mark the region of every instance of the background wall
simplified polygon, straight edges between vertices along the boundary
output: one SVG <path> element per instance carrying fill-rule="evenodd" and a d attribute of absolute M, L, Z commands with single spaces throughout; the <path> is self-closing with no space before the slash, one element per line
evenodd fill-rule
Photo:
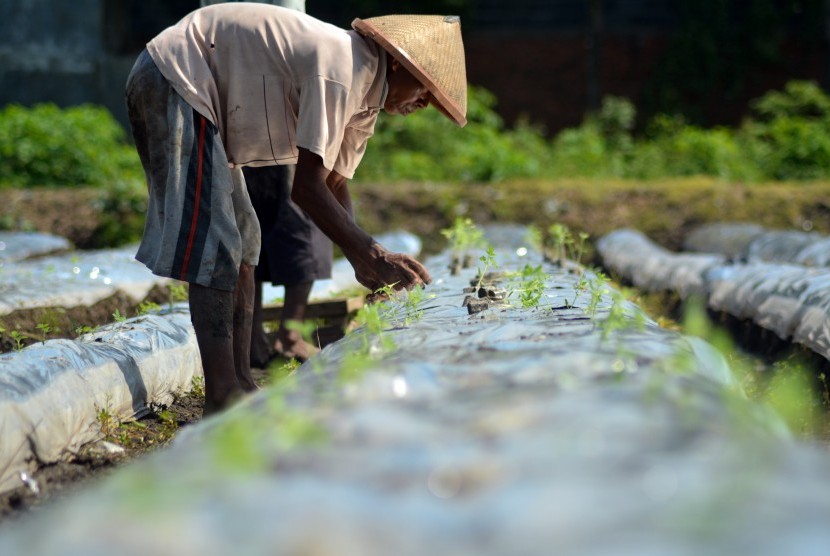
<path fill-rule="evenodd" d="M 397 0 L 395 12 L 461 14 L 470 82 L 491 89 L 499 99 L 499 110 L 508 121 L 524 116 L 553 132 L 580 122 L 586 111 L 597 107 L 603 95 L 627 96 L 637 104 L 644 117 L 658 111 L 683 112 L 691 121 L 705 125 L 738 123 L 750 99 L 793 78 L 814 79 L 827 86 L 830 63 L 828 59 L 828 0 L 511 0 Z M 0 105 L 13 102 L 28 104 L 51 101 L 63 106 L 88 102 L 104 105 L 124 123 L 123 84 L 136 55 L 149 39 L 199 5 L 199 0 L 3 0 L 0 7 Z M 309 14 L 346 28 L 355 15 L 367 17 L 389 11 L 389 3 L 379 0 L 306 0 Z"/>

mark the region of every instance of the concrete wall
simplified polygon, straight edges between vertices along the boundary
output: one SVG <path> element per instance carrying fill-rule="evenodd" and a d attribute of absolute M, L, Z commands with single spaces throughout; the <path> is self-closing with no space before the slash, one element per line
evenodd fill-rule
<path fill-rule="evenodd" d="M 678 26 L 677 3 L 670 0 L 512 0 L 477 0 L 463 21 L 469 80 L 494 92 L 499 100 L 498 109 L 510 123 L 523 114 L 552 132 L 580 123 L 586 111 L 598 106 L 602 96 L 610 94 L 640 100 L 648 80 L 660 63 L 673 31 Z M 0 104 L 15 102 L 30 104 L 51 101 L 63 106 L 89 102 L 106 106 L 126 125 L 122 86 L 135 58 L 146 41 L 199 5 L 199 0 L 5 0 L 0 3 Z M 784 45 L 788 67 L 772 68 L 744 94 L 727 100 L 715 91 L 701 102 L 712 122 L 738 123 L 748 100 L 797 77 L 824 81 L 829 68 L 826 37 L 815 49 L 793 40 Z M 307 0 L 307 13 L 345 27 L 351 20 L 356 3 L 339 0 Z"/>
<path fill-rule="evenodd" d="M 198 0 L 47 0 L 4 0 L 0 6 L 0 106 L 10 103 L 33 104 L 51 101 L 62 106 L 90 103 L 106 106 L 125 126 L 127 121 L 123 97 L 124 83 L 136 56 L 147 40 L 197 6 Z"/>

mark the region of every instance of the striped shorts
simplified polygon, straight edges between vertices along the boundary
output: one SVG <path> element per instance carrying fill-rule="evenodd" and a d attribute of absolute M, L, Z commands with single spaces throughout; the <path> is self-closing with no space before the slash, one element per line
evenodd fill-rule
<path fill-rule="evenodd" d="M 240 168 L 231 169 L 217 129 L 208 119 L 194 110 L 168 83 L 145 50 L 140 55 L 128 77 L 126 95 L 129 117 L 135 143 L 147 177 L 149 196 L 144 232 L 136 257 L 155 274 L 230 292 L 235 288 L 241 263 L 257 265 L 260 247 L 260 229 Z"/>

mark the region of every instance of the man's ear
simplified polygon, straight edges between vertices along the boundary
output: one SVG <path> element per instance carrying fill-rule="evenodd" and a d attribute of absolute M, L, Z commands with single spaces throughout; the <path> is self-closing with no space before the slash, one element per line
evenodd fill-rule
<path fill-rule="evenodd" d="M 389 63 L 388 67 L 388 71 L 391 72 L 396 72 L 400 67 L 400 62 L 395 58 L 390 56 L 391 63 Z"/>

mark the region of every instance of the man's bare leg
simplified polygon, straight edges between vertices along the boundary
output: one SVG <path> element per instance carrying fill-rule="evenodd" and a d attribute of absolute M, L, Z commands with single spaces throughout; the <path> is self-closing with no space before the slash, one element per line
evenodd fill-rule
<path fill-rule="evenodd" d="M 189 284 L 189 307 L 202 361 L 205 381 L 205 400 L 204 415 L 208 415 L 229 406 L 242 392 L 235 369 L 233 350 L 233 292 L 215 289 L 194 284 Z"/>
<path fill-rule="evenodd" d="M 240 266 L 240 274 L 234 294 L 233 327 L 233 354 L 235 373 L 240 387 L 247 392 L 253 391 L 258 389 L 251 375 L 250 368 L 250 358 L 252 327 L 255 291 L 254 266 L 243 263 Z"/>
<path fill-rule="evenodd" d="M 275 349 L 286 357 L 293 357 L 302 362 L 318 352 L 317 348 L 304 341 L 300 332 L 295 330 L 288 330 L 287 325 L 288 321 L 303 322 L 305 318 L 305 314 L 309 296 L 313 285 L 313 280 L 285 287 L 285 299 L 281 323 L 277 336 Z"/>
<path fill-rule="evenodd" d="M 274 349 L 269 341 L 263 325 L 263 282 L 260 280 L 255 280 L 255 287 L 254 304 L 252 318 L 252 331 L 250 357 L 251 365 L 258 368 L 265 368 L 274 355 Z"/>

